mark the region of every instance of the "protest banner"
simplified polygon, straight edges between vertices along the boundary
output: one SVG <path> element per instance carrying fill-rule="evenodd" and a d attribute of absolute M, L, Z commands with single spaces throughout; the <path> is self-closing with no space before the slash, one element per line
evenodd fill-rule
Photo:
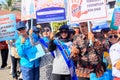
<path fill-rule="evenodd" d="M 111 29 L 118 30 L 118 29 L 120 25 L 120 0 L 117 0 L 116 3 L 116 7 L 115 5 L 114 11 L 112 16 L 112 20 L 110 26 Z"/>
<path fill-rule="evenodd" d="M 37 23 L 43 23 L 57 21 L 65 20 L 66 18 L 64 4 L 64 0 L 38 0 L 38 3 L 36 9 L 36 15 Z"/>
<path fill-rule="evenodd" d="M 12 39 L 16 39 L 18 36 L 16 28 L 16 18 L 14 14 L 10 14 L 6 15 L 0 16 L 0 41 L 11 40 Z"/>
<path fill-rule="evenodd" d="M 112 20 L 110 26 L 111 29 L 118 30 L 118 26 L 120 26 L 120 8 L 115 8 L 113 13 Z"/>
<path fill-rule="evenodd" d="M 103 18 L 107 18 L 106 2 L 105 0 L 69 0 L 69 14 L 70 18 L 69 16 L 70 22 L 74 23 L 72 22 L 81 22 L 94 20 Z"/>
<path fill-rule="evenodd" d="M 36 0 L 22 0 L 21 3 L 21 19 L 22 21 L 31 19 L 32 18 L 36 18 L 35 13 L 35 6 Z"/>

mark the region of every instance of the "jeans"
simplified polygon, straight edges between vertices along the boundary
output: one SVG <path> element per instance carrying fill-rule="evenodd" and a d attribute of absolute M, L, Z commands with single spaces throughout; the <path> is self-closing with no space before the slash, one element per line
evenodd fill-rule
<path fill-rule="evenodd" d="M 23 80 L 39 80 L 39 67 L 38 67 L 34 68 L 36 67 L 32 68 L 28 68 L 23 66 L 21 66 L 21 68 Z"/>
<path fill-rule="evenodd" d="M 2 51 L 1 49 L 1 53 L 2 63 L 1 68 L 5 68 L 3 67 L 7 66 L 8 54 L 9 50 L 7 49 L 3 49 Z"/>
<path fill-rule="evenodd" d="M 20 59 L 18 58 L 13 57 L 15 56 L 11 56 L 12 68 L 12 74 L 13 78 L 17 78 L 17 64 L 18 64 Z"/>
<path fill-rule="evenodd" d="M 78 80 L 91 80 L 89 78 L 79 77 L 78 76 Z"/>
<path fill-rule="evenodd" d="M 53 79 L 51 80 L 71 80 L 71 76 L 69 75 L 64 75 L 56 74 L 52 74 Z"/>

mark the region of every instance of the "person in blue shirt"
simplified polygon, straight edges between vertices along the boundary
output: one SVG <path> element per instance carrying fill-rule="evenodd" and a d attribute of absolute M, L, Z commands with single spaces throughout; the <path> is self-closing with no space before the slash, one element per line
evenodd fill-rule
<path fill-rule="evenodd" d="M 38 44 L 39 44 L 40 34 L 39 36 L 40 30 L 41 29 L 36 27 L 38 26 L 33 26 L 33 29 L 30 29 L 29 33 L 29 37 L 32 44 L 32 46 L 34 46 Z"/>
<path fill-rule="evenodd" d="M 29 61 L 28 57 L 30 53 L 31 54 L 35 54 L 37 52 L 37 48 L 31 44 L 31 42 L 28 34 L 26 30 L 26 27 L 24 22 L 18 22 L 16 26 L 17 30 L 18 30 L 19 36 L 15 43 L 17 50 L 18 53 L 20 57 L 20 62 L 22 74 L 23 80 L 39 80 L 39 73 L 40 59 L 39 58 L 33 61 Z"/>

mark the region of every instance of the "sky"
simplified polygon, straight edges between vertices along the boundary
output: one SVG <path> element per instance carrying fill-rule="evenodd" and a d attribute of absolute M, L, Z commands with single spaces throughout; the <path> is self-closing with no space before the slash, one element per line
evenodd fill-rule
<path fill-rule="evenodd" d="M 5 2 L 5 0 L 0 0 L 0 4 L 2 2 Z"/>

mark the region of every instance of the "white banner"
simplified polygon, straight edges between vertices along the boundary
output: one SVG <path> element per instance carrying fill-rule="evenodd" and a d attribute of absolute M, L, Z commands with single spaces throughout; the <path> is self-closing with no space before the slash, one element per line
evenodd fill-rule
<path fill-rule="evenodd" d="M 107 18 L 106 4 L 106 0 L 69 0 L 69 18 L 71 22 L 78 22 L 89 21 L 97 19 L 106 18 Z"/>
<path fill-rule="evenodd" d="M 35 1 L 37 0 L 22 0 L 21 7 L 21 20 L 28 20 L 32 18 L 35 18 Z"/>

